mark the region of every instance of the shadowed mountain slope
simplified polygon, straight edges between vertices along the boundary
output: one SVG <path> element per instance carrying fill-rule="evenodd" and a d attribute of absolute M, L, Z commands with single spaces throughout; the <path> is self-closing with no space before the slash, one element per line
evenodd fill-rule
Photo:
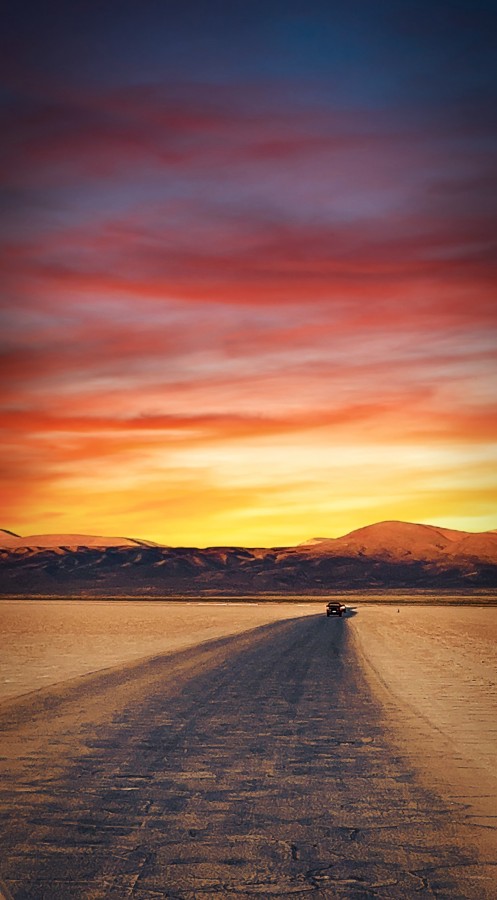
<path fill-rule="evenodd" d="M 381 522 L 357 530 L 338 538 L 317 538 L 294 547 L 272 548 L 211 547 L 206 549 L 171 547 L 129 538 L 76 535 L 38 535 L 21 538 L 4 531 L 0 532 L 0 594 L 17 594 L 166 596 L 181 593 L 201 594 L 326 593 L 335 589 L 422 588 L 497 587 L 497 532 L 471 533 L 418 524 L 398 522 Z"/>

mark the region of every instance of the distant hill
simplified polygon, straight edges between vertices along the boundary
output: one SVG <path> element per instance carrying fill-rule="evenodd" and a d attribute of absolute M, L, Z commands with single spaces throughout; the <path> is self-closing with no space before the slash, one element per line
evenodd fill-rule
<path fill-rule="evenodd" d="M 387 521 L 364 527 L 338 538 L 315 538 L 297 546 L 272 548 L 212 547 L 207 549 L 171 547 L 133 538 L 64 534 L 20 537 L 4 529 L 0 531 L 0 594 L 15 594 L 167 596 L 177 594 L 292 594 L 327 593 L 336 589 L 441 588 L 463 589 L 497 587 L 497 532 L 471 533 L 421 524 Z"/>
<path fill-rule="evenodd" d="M 429 561 L 437 561 L 444 557 L 478 557 L 479 559 L 497 562 L 497 532 L 472 533 L 426 525 L 391 521 L 386 521 L 361 528 L 336 539 L 316 539 L 292 549 L 308 552 L 313 556 L 339 556 L 344 555 L 402 561 L 410 560 Z"/>
<path fill-rule="evenodd" d="M 4 529 L 0 529 L 0 548 L 10 548 L 14 549 L 25 548 L 39 549 L 58 548 L 75 550 L 86 547 L 97 547 L 102 549 L 114 547 L 160 546 L 154 542 L 124 537 L 109 537 L 79 534 L 57 534 L 33 535 L 22 537 Z"/>

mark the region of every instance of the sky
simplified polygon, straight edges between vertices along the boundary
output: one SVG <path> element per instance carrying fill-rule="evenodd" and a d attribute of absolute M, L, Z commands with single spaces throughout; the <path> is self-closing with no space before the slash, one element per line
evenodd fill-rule
<path fill-rule="evenodd" d="M 264 0 L 49 2 L 8 4 L 1 40 L 0 260 L 1 274 L 1 526 L 23 535 L 64 532 L 134 536 L 174 545 L 276 546 L 341 534 L 376 521 L 399 519 L 475 531 L 497 528 L 496 303 L 496 2 L 404 0 Z"/>

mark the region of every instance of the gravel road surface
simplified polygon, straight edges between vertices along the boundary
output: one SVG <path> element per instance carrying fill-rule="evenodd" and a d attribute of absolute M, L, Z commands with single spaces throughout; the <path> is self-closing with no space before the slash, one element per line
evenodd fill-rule
<path fill-rule="evenodd" d="M 271 624 L 183 651 L 74 679 L 2 704 L 0 872 L 4 895 L 19 900 L 154 900 L 207 900 L 214 897 L 425 898 L 492 900 L 497 896 L 497 870 L 489 854 L 478 857 L 478 833 L 465 808 L 417 776 L 415 755 L 398 742 L 366 676 L 350 628 L 351 620 L 312 615 Z"/>

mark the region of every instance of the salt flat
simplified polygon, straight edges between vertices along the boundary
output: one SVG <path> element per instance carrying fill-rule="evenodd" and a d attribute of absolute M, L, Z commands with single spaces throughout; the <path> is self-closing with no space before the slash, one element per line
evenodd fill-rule
<path fill-rule="evenodd" d="M 472 900 L 495 900 L 497 786 L 492 766 L 495 743 L 495 669 L 496 609 L 358 605 L 345 619 L 325 618 L 323 605 L 238 605 L 43 602 L 2 604 L 3 623 L 10 622 L 9 655 L 26 660 L 26 674 L 0 708 L 3 737 L 0 767 L 0 877 L 14 897 L 24 900 L 110 900 L 174 896 L 180 900 L 207 900 L 212 894 L 235 897 L 304 895 L 411 900 L 412 896 Z M 57 650 L 62 657 L 48 679 L 41 679 Z"/>
<path fill-rule="evenodd" d="M 0 659 L 0 701 L 86 674 L 158 654 L 177 651 L 213 639 L 231 635 L 269 623 L 323 612 L 324 603 L 262 603 L 182 601 L 0 600 L 0 630 L 3 650 Z M 497 769 L 497 607 L 408 606 L 372 605 L 359 601 L 355 615 L 348 620 L 370 674 L 374 673 L 390 694 L 394 705 L 397 701 L 414 715 L 418 728 L 422 722 L 451 742 L 455 751 L 493 776 Z"/>
<path fill-rule="evenodd" d="M 234 634 L 265 624 L 322 610 L 325 604 L 235 603 L 188 601 L 184 602 L 152 601 L 32 600 L 0 600 L 0 633 L 2 637 L 2 652 L 0 658 L 0 701 L 108 667 L 117 666 L 152 655 L 180 650 L 207 640 Z"/>
<path fill-rule="evenodd" d="M 361 606 L 350 624 L 364 663 L 364 669 L 376 694 L 381 696 L 384 709 L 388 710 L 403 745 L 429 780 L 438 779 L 446 796 L 469 806 L 476 822 L 483 828 L 494 828 L 497 814 L 497 611 L 496 607 L 456 608 L 402 606 L 398 607 Z"/>
<path fill-rule="evenodd" d="M 362 652 L 392 694 L 412 709 L 413 713 L 450 739 L 457 751 L 492 774 L 497 773 L 497 608 L 467 608 L 415 607 L 385 608 L 361 606 L 359 614 L 350 623 L 360 641 Z"/>

